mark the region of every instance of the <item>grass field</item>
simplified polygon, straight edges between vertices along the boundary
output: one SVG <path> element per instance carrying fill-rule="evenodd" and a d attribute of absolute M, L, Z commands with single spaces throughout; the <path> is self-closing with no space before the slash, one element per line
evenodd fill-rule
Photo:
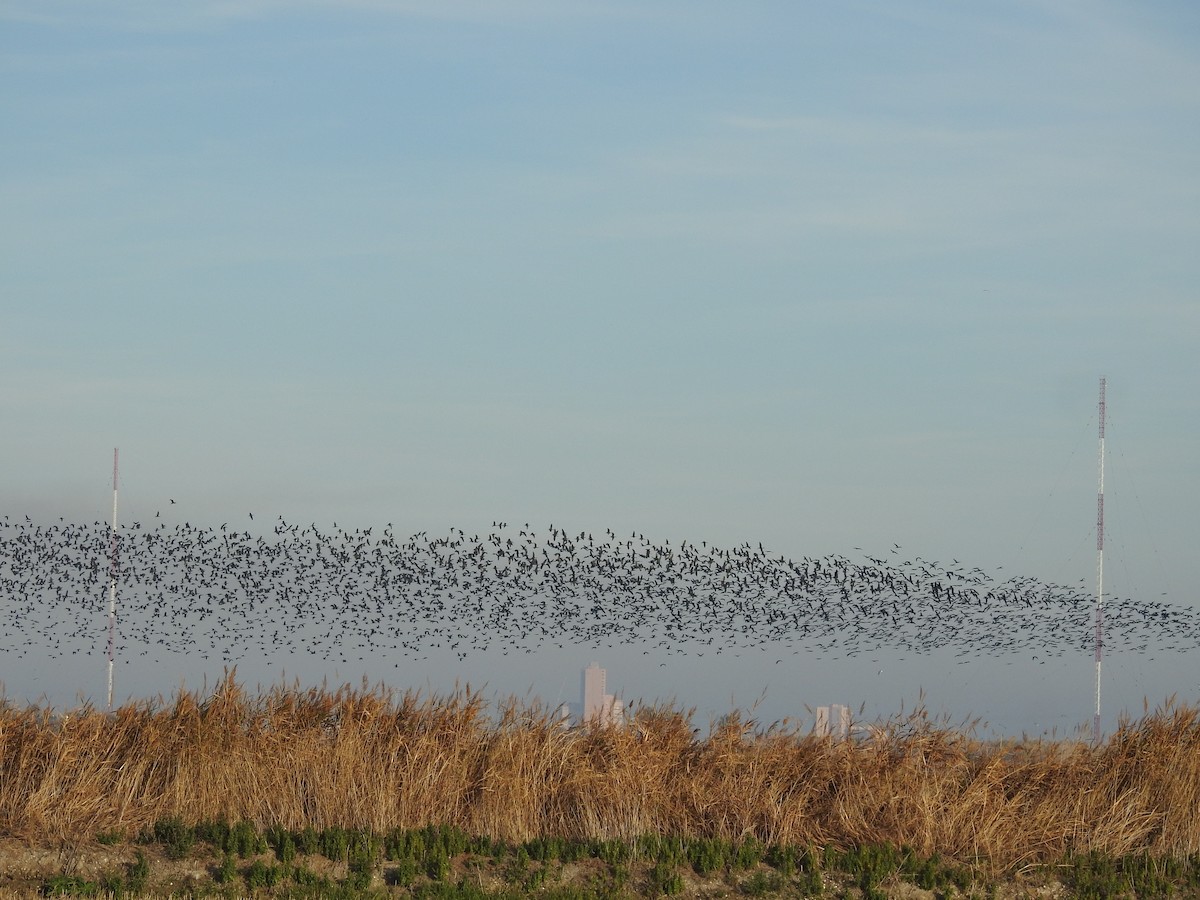
<path fill-rule="evenodd" d="M 884 847 L 903 858 L 995 877 L 1079 859 L 1152 861 L 1154 871 L 1184 877 L 1200 854 L 1200 718 L 1193 708 L 1167 707 L 1125 724 L 1097 748 L 1073 741 L 986 742 L 931 721 L 921 712 L 880 724 L 870 740 L 839 741 L 729 717 L 700 734 L 686 710 L 641 708 L 627 728 L 564 729 L 546 709 L 512 701 L 491 709 L 476 693 L 429 697 L 377 688 L 302 691 L 281 686 L 251 695 L 231 675 L 208 697 L 189 693 L 120 708 L 111 716 L 88 708 L 60 717 L 45 709 L 0 705 L 0 839 L 32 847 L 79 845 L 104 839 L 129 848 L 172 827 L 217 847 L 200 828 L 249 827 L 258 835 L 344 833 L 375 836 L 377 864 L 387 837 L 435 828 L 510 849 L 557 841 L 560 847 L 636 846 L 647 840 L 676 841 L 680 849 L 665 856 L 673 867 L 685 861 L 692 846 L 754 847 L 824 860 Z"/>

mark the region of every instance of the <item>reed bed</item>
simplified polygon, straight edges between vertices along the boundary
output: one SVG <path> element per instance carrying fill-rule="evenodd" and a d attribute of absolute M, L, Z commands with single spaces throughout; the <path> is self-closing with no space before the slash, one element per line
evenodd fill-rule
<path fill-rule="evenodd" d="M 97 834 L 137 834 L 159 822 L 253 822 L 259 829 L 356 828 L 379 833 L 439 824 L 513 843 L 539 838 L 630 840 L 650 834 L 840 849 L 886 844 L 961 862 L 1007 870 L 1093 852 L 1113 857 L 1141 854 L 1183 858 L 1200 851 L 1200 712 L 1171 704 L 1125 723 L 1099 748 L 1064 740 L 989 742 L 930 720 L 920 711 L 879 725 L 870 739 L 839 741 L 729 716 L 702 736 L 693 728 L 692 713 L 666 707 L 640 709 L 626 728 L 565 729 L 545 707 L 513 700 L 492 708 L 474 691 L 434 697 L 376 687 L 304 690 L 282 686 L 250 695 L 231 674 L 208 697 L 190 693 L 125 706 L 108 715 L 88 707 L 63 716 L 0 701 L 0 835 L 35 842 L 93 839 Z"/>

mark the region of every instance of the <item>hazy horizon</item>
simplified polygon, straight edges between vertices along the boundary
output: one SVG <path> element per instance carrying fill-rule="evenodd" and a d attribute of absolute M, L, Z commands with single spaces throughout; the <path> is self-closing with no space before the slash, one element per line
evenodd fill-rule
<path fill-rule="evenodd" d="M 964 7 L 927 0 L 809 4 L 514 2 L 200 0 L 181 8 L 118 0 L 99 10 L 73 0 L 0 0 L 0 111 L 8 124 L 0 158 L 0 513 L 47 524 L 110 519 L 112 448 L 120 447 L 120 526 L 166 517 L 206 528 L 268 529 L 275 522 L 486 534 L 494 521 L 732 547 L 747 542 L 788 557 L 917 557 L 1067 586 L 1094 586 L 1098 378 L 1108 378 L 1105 594 L 1198 609 L 1191 567 L 1198 533 L 1200 190 L 1200 11 L 1186 4 L 990 2 Z M 626 698 L 675 698 L 704 717 L 754 705 L 767 722 L 833 702 L 887 716 L 918 699 L 957 718 L 980 716 L 1008 734 L 1089 726 L 1093 696 L 1090 633 L 1061 637 L 1079 650 L 1052 657 L 878 653 L 827 659 L 771 646 L 735 657 L 591 642 L 524 653 L 352 660 L 242 660 L 244 678 L 274 683 L 279 667 L 306 683 L 377 681 L 438 691 L 469 681 L 498 694 L 556 696 L 595 658 Z M 1104 728 L 1169 696 L 1198 701 L 1192 652 L 1150 646 L 1105 657 Z M 0 655 L 0 677 L 11 699 L 97 697 L 103 662 Z M 136 651 L 116 668 L 118 697 L 147 697 L 219 678 L 221 665 L 183 652 L 156 662 Z M 98 598 L 94 635 L 103 635 L 105 598 Z M 9 602 L 6 627 L 26 628 Z"/>

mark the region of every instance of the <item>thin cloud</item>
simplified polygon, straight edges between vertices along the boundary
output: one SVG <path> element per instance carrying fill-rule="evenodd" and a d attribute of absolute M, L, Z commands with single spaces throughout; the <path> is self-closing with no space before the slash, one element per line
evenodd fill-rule
<path fill-rule="evenodd" d="M 878 146 L 881 141 L 927 147 L 966 148 L 995 147 L 997 143 L 1010 141 L 1022 136 L 1020 131 L 1007 127 L 976 128 L 916 125 L 897 119 L 873 118 L 846 116 L 773 116 L 729 114 L 718 117 L 718 123 L 734 131 L 775 133 L 799 139 L 807 138 L 840 143 Z"/>
<path fill-rule="evenodd" d="M 331 12 L 343 15 L 350 13 L 469 22 L 510 22 L 635 15 L 635 10 L 622 11 L 620 6 L 583 2 L 551 2 L 547 0 L 515 0 L 501 4 L 476 0 L 207 0 L 186 4 L 168 4 L 135 0 L 106 4 L 68 0 L 8 0 L 0 3 L 0 20 L 51 27 L 71 27 L 102 28 L 127 31 L 188 31 L 244 22 L 297 16 L 301 14 Z"/>

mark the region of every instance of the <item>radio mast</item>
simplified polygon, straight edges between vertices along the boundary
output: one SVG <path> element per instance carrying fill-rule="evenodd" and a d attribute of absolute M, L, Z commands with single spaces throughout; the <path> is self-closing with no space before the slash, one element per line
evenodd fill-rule
<path fill-rule="evenodd" d="M 1098 746 L 1100 741 L 1101 721 L 1101 678 L 1103 635 L 1103 558 L 1104 532 L 1104 491 L 1106 388 L 1106 379 L 1102 377 L 1099 383 L 1098 429 L 1099 445 L 1099 475 L 1097 501 L 1096 540 L 1097 555 L 1095 631 L 1094 643 L 1095 651 L 1095 710 L 1093 722 L 1093 745 Z"/>
<path fill-rule="evenodd" d="M 116 606 L 116 583 L 118 572 L 117 511 L 118 503 L 118 449 L 114 447 L 113 466 L 113 514 L 110 541 L 111 558 L 110 565 L 107 656 L 107 708 L 110 713 L 113 707 L 113 672 Z"/>

